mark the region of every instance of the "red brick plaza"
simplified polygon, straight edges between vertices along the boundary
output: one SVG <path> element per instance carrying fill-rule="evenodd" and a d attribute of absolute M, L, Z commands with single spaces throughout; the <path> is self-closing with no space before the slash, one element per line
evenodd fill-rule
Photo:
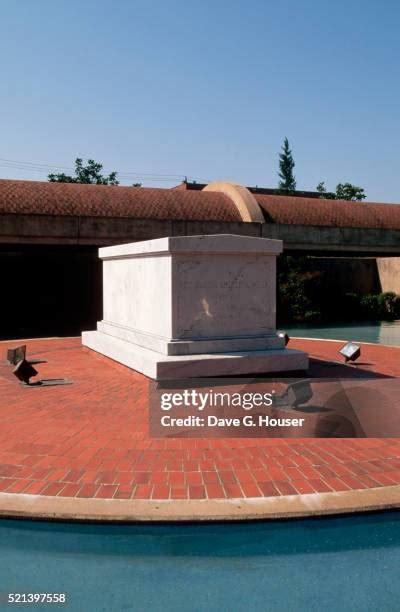
<path fill-rule="evenodd" d="M 400 484 L 400 439 L 234 439 L 151 439 L 148 434 L 148 378 L 81 347 L 80 338 L 27 340 L 27 356 L 47 361 L 37 366 L 40 378 L 71 378 L 75 384 L 68 386 L 26 389 L 19 384 L 5 360 L 6 350 L 21 342 L 0 342 L 0 493 L 82 498 L 161 500 L 254 498 L 383 488 Z M 400 348 L 363 344 L 363 367 L 369 371 L 400 377 Z M 290 346 L 308 351 L 315 371 L 331 360 L 337 361 L 340 342 L 292 339 Z"/>

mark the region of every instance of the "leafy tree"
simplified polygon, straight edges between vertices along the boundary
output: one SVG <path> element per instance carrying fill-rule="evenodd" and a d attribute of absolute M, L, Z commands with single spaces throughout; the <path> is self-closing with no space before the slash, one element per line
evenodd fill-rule
<path fill-rule="evenodd" d="M 350 183 L 339 183 L 336 187 L 336 199 L 339 199 L 351 201 L 360 201 L 366 198 L 366 196 L 363 188 L 353 185 Z"/>
<path fill-rule="evenodd" d="M 105 185 L 117 185 L 120 183 L 117 179 L 117 172 L 112 172 L 107 176 L 103 176 L 101 173 L 103 165 L 89 158 L 86 165 L 83 164 L 83 158 L 76 158 L 75 163 L 75 176 L 69 176 L 64 173 L 52 174 L 47 175 L 50 182 L 79 183 Z"/>
<path fill-rule="evenodd" d="M 142 185 L 142 183 L 140 182 L 135 182 L 137 183 L 133 183 L 132 186 L 135 187 L 141 187 Z"/>
<path fill-rule="evenodd" d="M 295 191 L 296 187 L 296 181 L 293 172 L 295 164 L 289 144 L 287 137 L 285 137 L 283 146 L 282 147 L 282 152 L 279 156 L 279 170 L 278 174 L 280 179 L 279 184 L 279 188 L 282 192 L 286 193 L 290 193 Z"/>
<path fill-rule="evenodd" d="M 378 320 L 393 320 L 399 315 L 400 309 L 400 301 L 399 296 L 392 292 L 386 292 L 378 294 L 368 294 L 361 297 L 360 304 L 361 310 L 360 314 L 366 318 Z"/>
<path fill-rule="evenodd" d="M 278 258 L 277 267 L 277 308 L 279 324 L 296 321 L 314 320 L 318 320 L 321 314 L 319 310 L 318 297 L 321 293 L 319 286 L 319 280 L 314 272 L 310 272 L 308 258 L 304 257 L 295 257 L 283 254 Z"/>
<path fill-rule="evenodd" d="M 351 184 L 352 183 L 339 183 L 336 187 L 336 193 L 326 191 L 325 183 L 326 182 L 322 181 L 317 184 L 316 190 L 320 193 L 320 197 L 326 199 L 338 199 L 352 201 L 359 201 L 364 200 L 366 196 L 364 192 L 364 189 Z"/>

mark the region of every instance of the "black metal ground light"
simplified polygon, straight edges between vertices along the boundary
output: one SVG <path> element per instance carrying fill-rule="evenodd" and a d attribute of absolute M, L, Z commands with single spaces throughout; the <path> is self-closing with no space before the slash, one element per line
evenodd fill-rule
<path fill-rule="evenodd" d="M 361 349 L 360 345 L 353 342 L 347 342 L 339 351 L 339 353 L 345 357 L 345 363 L 352 362 L 359 358 L 361 354 Z"/>
<path fill-rule="evenodd" d="M 42 379 L 31 381 L 32 378 L 36 376 L 38 372 L 33 366 L 33 364 L 46 363 L 46 360 L 36 359 L 26 359 L 26 344 L 7 351 L 7 359 L 8 363 L 15 366 L 12 372 L 25 388 L 35 388 L 49 386 L 72 384 L 72 380 L 62 378 L 46 379 Z"/>

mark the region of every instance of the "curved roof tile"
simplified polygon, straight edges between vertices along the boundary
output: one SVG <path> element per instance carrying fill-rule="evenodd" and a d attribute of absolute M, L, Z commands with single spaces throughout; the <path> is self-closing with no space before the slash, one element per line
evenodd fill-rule
<path fill-rule="evenodd" d="M 393 229 L 400 229 L 400 204 L 384 204 L 368 202 L 352 202 L 341 200 L 335 200 L 308 198 L 289 196 L 261 195 L 255 195 L 257 201 L 263 211 L 266 222 L 293 225 L 329 226 L 344 227 L 378 228 Z"/>
<path fill-rule="evenodd" d="M 179 191 L 168 189 L 146 188 L 59 183 L 0 179 L 0 213 L 63 215 L 126 217 L 177 220 L 188 220 L 241 221 L 240 215 L 232 201 L 226 196 L 220 193 L 193 191 Z"/>
<path fill-rule="evenodd" d="M 74 216 L 128 217 L 132 218 L 179 220 L 241 222 L 241 217 L 233 202 L 223 193 L 205 191 L 74 184 L 0 179 L 0 213 L 61 215 Z M 267 223 L 298 225 L 400 229 L 400 205 L 332 200 L 286 196 L 256 194 L 255 197 L 263 212 Z"/>

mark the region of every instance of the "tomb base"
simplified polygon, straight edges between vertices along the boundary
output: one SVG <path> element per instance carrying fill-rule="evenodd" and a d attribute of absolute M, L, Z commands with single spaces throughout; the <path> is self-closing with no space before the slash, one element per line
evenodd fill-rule
<path fill-rule="evenodd" d="M 185 355 L 166 355 L 105 333 L 101 331 L 87 331 L 82 333 L 82 344 L 87 347 L 102 354 L 155 380 L 170 380 L 184 378 L 218 377 L 223 376 L 264 374 L 299 371 L 305 371 L 308 367 L 308 355 L 302 351 L 284 348 L 261 350 L 239 351 L 232 351 L 224 353 L 209 353 Z"/>

